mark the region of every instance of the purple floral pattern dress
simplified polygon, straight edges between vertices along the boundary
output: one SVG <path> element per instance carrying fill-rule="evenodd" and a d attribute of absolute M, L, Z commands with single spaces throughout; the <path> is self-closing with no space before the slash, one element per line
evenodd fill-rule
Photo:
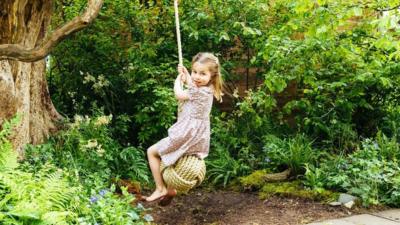
<path fill-rule="evenodd" d="M 162 162 L 167 166 L 173 165 L 179 158 L 185 155 L 196 155 L 200 158 L 203 159 L 208 156 L 210 141 L 210 121 L 209 114 L 210 114 L 213 102 L 213 90 L 212 86 L 206 86 L 198 87 L 193 84 L 188 87 L 189 99 L 184 102 L 179 111 L 177 122 L 168 129 L 168 137 L 162 139 L 154 145 L 155 146 L 161 157 Z"/>

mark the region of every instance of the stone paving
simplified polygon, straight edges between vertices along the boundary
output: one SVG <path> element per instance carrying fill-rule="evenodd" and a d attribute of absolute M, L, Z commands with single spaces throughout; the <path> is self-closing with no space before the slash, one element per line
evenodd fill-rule
<path fill-rule="evenodd" d="M 347 217 L 343 218 L 324 221 L 320 222 L 316 222 L 308 224 L 309 225 L 400 225 L 400 209 L 392 209 L 394 210 L 389 210 L 376 213 L 368 214 L 364 214 Z"/>

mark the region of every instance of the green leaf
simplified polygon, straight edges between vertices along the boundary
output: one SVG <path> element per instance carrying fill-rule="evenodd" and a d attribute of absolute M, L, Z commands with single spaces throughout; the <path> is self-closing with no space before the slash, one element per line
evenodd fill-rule
<path fill-rule="evenodd" d="M 354 7 L 356 8 L 353 8 L 353 12 L 354 16 L 362 16 L 363 14 L 363 9 L 358 7 Z"/>
<path fill-rule="evenodd" d="M 265 80 L 264 82 L 265 84 L 272 93 L 277 92 L 282 92 L 287 86 L 287 84 L 285 80 L 277 75 L 270 74 L 272 75 L 267 75 Z"/>
<path fill-rule="evenodd" d="M 139 220 L 140 219 L 139 215 L 135 212 L 133 211 L 131 211 L 126 214 L 133 220 Z"/>
<path fill-rule="evenodd" d="M 224 31 L 220 33 L 220 36 L 219 41 L 224 40 L 229 41 L 230 39 L 230 38 L 228 34 L 229 33 L 227 33 Z"/>
<path fill-rule="evenodd" d="M 327 26 L 325 25 L 322 26 L 317 28 L 317 33 L 316 31 L 317 34 L 326 33 L 327 31 Z"/>
<path fill-rule="evenodd" d="M 380 78 L 380 83 L 384 86 L 382 87 L 388 88 L 393 86 L 391 80 L 385 77 L 380 77 L 379 80 Z"/>
<path fill-rule="evenodd" d="M 396 46 L 394 46 L 392 41 L 388 39 L 388 37 L 386 36 L 384 36 L 382 37 L 376 41 L 374 45 L 378 48 L 388 50 L 389 50 Z"/>

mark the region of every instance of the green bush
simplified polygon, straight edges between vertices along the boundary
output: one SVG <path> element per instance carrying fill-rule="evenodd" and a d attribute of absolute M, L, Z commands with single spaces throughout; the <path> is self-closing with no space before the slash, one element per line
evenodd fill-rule
<path fill-rule="evenodd" d="M 123 147 L 111 137 L 109 125 L 112 116 L 101 116 L 90 118 L 89 117 L 75 116 L 74 122 L 66 125 L 68 128 L 51 137 L 48 143 L 34 146 L 28 145 L 26 149 L 25 164 L 31 169 L 39 168 L 46 163 L 51 163 L 60 168 L 65 169 L 74 173 L 76 177 L 80 179 L 89 186 L 110 182 L 112 177 L 119 177 L 132 179 L 145 183 L 149 183 L 149 172 L 143 149 L 132 147 Z"/>
<path fill-rule="evenodd" d="M 134 207 L 130 204 L 134 198 L 130 195 L 124 192 L 124 196 L 120 197 L 113 194 L 114 189 L 104 189 L 99 193 L 107 193 L 102 196 L 91 196 L 85 192 L 85 188 L 77 182 L 73 182 L 74 178 L 63 171 L 53 166 L 47 166 L 35 172 L 35 174 L 23 171 L 19 169 L 1 171 L 0 176 L 0 197 L 2 200 L 0 206 L 0 223 L 6 225 L 29 224 L 107 224 L 118 224 L 122 225 L 131 224 L 144 224 L 144 207 Z"/>
<path fill-rule="evenodd" d="M 114 188 L 107 190 L 100 186 L 92 186 L 92 194 L 98 189 L 103 188 L 99 197 L 95 196 L 89 197 L 90 195 L 74 176 L 52 165 L 49 161 L 40 168 L 30 168 L 26 163 L 22 168 L 17 162 L 17 155 L 12 148 L 12 146 L 7 138 L 11 132 L 12 127 L 19 122 L 17 117 L 9 122 L 4 122 L 0 134 L 0 224 L 8 225 L 31 224 L 55 224 L 59 225 L 68 224 L 117 224 L 121 225 L 132 224 L 144 224 L 146 220 L 150 219 L 148 215 L 144 215 L 145 208 L 141 207 L 132 207 L 131 203 L 133 199 L 125 190 L 122 197 L 118 197 L 113 194 Z M 94 197 L 101 200 L 102 204 L 94 202 Z M 34 173 L 28 172 L 34 170 Z"/>
<path fill-rule="evenodd" d="M 307 167 L 306 179 L 310 186 L 335 188 L 345 191 L 357 181 L 361 184 L 370 178 L 356 178 L 341 173 L 342 167 L 351 163 L 347 155 L 373 145 L 363 142 L 366 146 L 360 147 L 360 140 L 374 137 L 381 131 L 375 139 L 379 149 L 372 150 L 369 161 L 373 168 L 378 168 L 378 159 L 384 158 L 382 165 L 393 166 L 394 159 L 398 159 L 398 151 L 400 115 L 399 104 L 400 41 L 396 23 L 391 23 L 397 15 L 395 9 L 377 18 L 374 11 L 394 7 L 393 1 L 362 1 L 355 5 L 353 1 L 332 1 L 282 0 L 224 0 L 200 1 L 183 1 L 180 5 L 182 35 L 185 63 L 188 67 L 190 58 L 199 51 L 213 51 L 220 57 L 228 90 L 233 93 L 234 112 L 220 114 L 213 112 L 211 147 L 208 162 L 210 182 L 226 185 L 239 176 L 247 175 L 253 170 L 269 169 L 275 172 L 290 167 L 296 175 L 302 175 Z M 29 160 L 37 161 L 36 166 L 48 160 L 77 172 L 78 177 L 100 183 L 115 175 L 126 176 L 143 181 L 147 180 L 142 146 L 149 146 L 167 134 L 166 130 L 176 119 L 176 103 L 171 89 L 176 72 L 177 56 L 173 5 L 170 0 L 142 5 L 137 1 L 106 1 L 99 18 L 89 27 L 59 44 L 52 53 L 48 74 L 49 86 L 56 107 L 66 115 L 96 115 L 96 110 L 100 105 L 105 113 L 114 115 L 111 125 L 106 132 L 91 125 L 81 131 L 72 129 L 55 137 L 50 144 L 35 147 Z M 69 20 L 83 10 L 86 0 L 55 3 L 54 27 Z M 238 74 L 238 69 L 257 71 L 255 84 L 246 83 L 247 95 L 239 97 L 232 82 L 248 73 Z M 383 194 L 379 201 L 395 202 L 397 188 L 392 186 L 390 198 Z M 327 152 L 336 156 L 318 165 L 318 158 Z M 381 195 L 380 184 L 369 193 Z M 360 195 L 367 192 L 367 187 L 362 187 L 363 191 L 352 190 Z M 96 174 L 95 167 L 104 172 Z M 397 178 L 390 178 L 390 182 L 396 182 Z M 377 199 L 366 195 L 364 199 Z M 354 155 L 356 161 L 361 157 Z"/>
<path fill-rule="evenodd" d="M 274 136 L 269 135 L 264 137 L 264 141 L 265 145 L 264 149 L 265 155 L 264 153 L 266 167 L 269 167 L 274 169 L 281 168 L 290 168 L 292 175 L 301 175 L 305 173 L 305 164 L 315 164 L 320 157 L 321 153 L 312 147 L 312 142 L 308 140 L 304 134 L 299 134 L 292 138 L 280 139 Z"/>
<path fill-rule="evenodd" d="M 395 206 L 399 206 L 399 184 L 400 170 L 398 154 L 399 143 L 396 142 L 379 132 L 376 139 L 365 139 L 359 149 L 348 156 L 334 157 L 323 162 L 318 167 L 310 166 L 307 167 L 306 177 L 305 183 L 309 186 L 315 188 L 326 188 L 349 193 L 360 197 L 365 206 L 380 204 L 385 204 Z"/>
<path fill-rule="evenodd" d="M 397 138 L 397 142 L 400 142 L 400 106 L 398 105 L 392 104 L 388 104 L 386 108 L 386 112 L 387 112 L 383 118 L 383 122 L 384 123 L 380 124 L 380 128 L 384 134 L 386 134 L 389 136 Z"/>
<path fill-rule="evenodd" d="M 231 182 L 235 179 L 248 173 L 251 171 L 251 168 L 244 163 L 242 159 L 237 159 L 239 160 L 234 159 L 226 149 L 220 149 L 216 148 L 218 149 L 213 149 L 213 152 L 211 154 L 210 159 L 206 160 L 207 170 L 207 180 L 214 185 L 221 185 L 225 187 Z"/>

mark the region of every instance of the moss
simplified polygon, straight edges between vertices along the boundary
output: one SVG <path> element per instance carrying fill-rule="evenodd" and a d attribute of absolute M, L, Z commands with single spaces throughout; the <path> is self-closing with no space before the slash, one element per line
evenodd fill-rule
<path fill-rule="evenodd" d="M 230 182 L 229 183 L 225 188 L 227 190 L 238 192 L 244 191 L 243 190 L 243 189 L 242 185 L 240 181 L 240 177 L 234 179 Z"/>
<path fill-rule="evenodd" d="M 295 197 L 312 200 L 328 202 L 329 201 L 335 201 L 338 197 L 339 194 L 337 193 L 322 189 L 316 190 L 305 189 L 299 180 L 291 182 L 271 183 L 264 184 L 259 194 L 261 199 L 265 199 L 272 196 Z"/>
<path fill-rule="evenodd" d="M 243 177 L 240 178 L 240 183 L 243 188 L 248 190 L 248 189 L 252 190 L 259 189 L 265 185 L 265 179 L 264 179 L 267 173 L 268 173 L 267 170 L 256 170 L 251 174 L 247 176 Z"/>
<path fill-rule="evenodd" d="M 271 196 L 296 197 L 300 198 L 326 202 L 331 201 L 335 201 L 338 197 L 339 194 L 337 193 L 322 189 L 314 190 L 307 189 L 303 186 L 301 181 L 297 180 L 289 182 L 266 182 L 265 178 L 269 172 L 266 170 L 258 170 L 247 176 L 239 178 L 241 188 L 247 190 L 260 190 L 259 195 L 261 199 L 265 199 Z"/>

